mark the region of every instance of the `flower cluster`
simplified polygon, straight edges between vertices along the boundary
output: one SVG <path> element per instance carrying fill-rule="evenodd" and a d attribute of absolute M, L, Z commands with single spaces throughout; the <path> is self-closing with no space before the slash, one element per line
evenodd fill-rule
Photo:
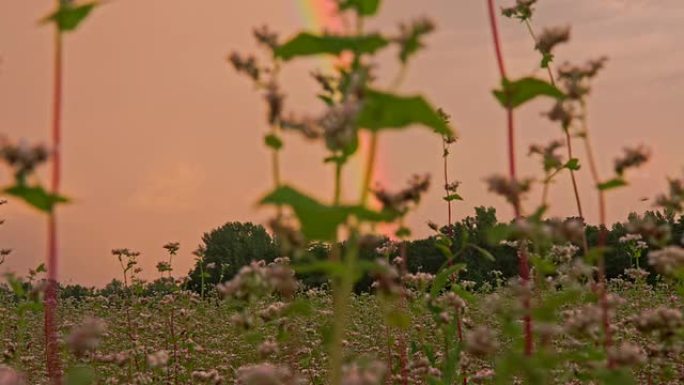
<path fill-rule="evenodd" d="M 539 145 L 531 145 L 529 149 L 529 155 L 540 155 L 542 158 L 544 171 L 548 172 L 559 169 L 563 166 L 563 157 L 557 153 L 558 150 L 564 147 L 564 142 L 561 140 L 553 140 L 545 146 Z"/>
<path fill-rule="evenodd" d="M 88 318 L 82 322 L 82 324 L 74 328 L 66 340 L 66 343 L 76 357 L 82 357 L 87 353 L 95 350 L 99 344 L 106 331 L 106 325 L 101 319 L 95 318 Z"/>
<path fill-rule="evenodd" d="M 476 357 L 484 358 L 495 353 L 499 345 L 493 333 L 489 328 L 481 326 L 480 325 L 466 334 L 465 341 L 465 351 Z"/>
<path fill-rule="evenodd" d="M 533 6 L 537 0 L 516 0 L 516 4 L 512 6 L 502 8 L 502 14 L 507 17 L 512 18 L 516 18 L 522 21 L 528 20 L 532 17 L 534 10 Z"/>
<path fill-rule="evenodd" d="M 608 58 L 602 57 L 595 60 L 591 60 L 580 66 L 572 65 L 566 62 L 558 68 L 558 81 L 566 96 L 565 98 L 556 102 L 550 111 L 546 114 L 549 119 L 554 122 L 559 122 L 566 131 L 576 119 L 581 118 L 584 112 L 582 108 L 578 109 L 577 104 L 582 105 L 584 98 L 591 92 L 590 82 L 604 66 Z"/>
<path fill-rule="evenodd" d="M 384 296 L 391 297 L 398 296 L 404 293 L 404 289 L 401 284 L 401 280 L 399 272 L 396 267 L 390 264 L 384 259 L 377 259 L 370 276 L 374 279 L 372 286 L 378 293 Z"/>
<path fill-rule="evenodd" d="M 0 363 L 0 384 L 5 385 L 26 385 L 27 383 L 25 377 L 21 374 L 10 367 Z"/>
<path fill-rule="evenodd" d="M 367 365 L 360 365 L 356 363 L 352 363 L 343 367 L 343 372 L 342 385 L 382 385 L 386 371 L 386 367 L 380 362 L 375 361 Z"/>
<path fill-rule="evenodd" d="M 668 194 L 661 194 L 656 197 L 656 205 L 663 208 L 676 212 L 682 212 L 684 209 L 684 178 L 679 179 L 675 178 L 668 178 Z"/>
<path fill-rule="evenodd" d="M 279 366 L 269 363 L 259 363 L 261 364 L 248 365 L 240 367 L 237 371 L 237 376 L 236 385 L 295 385 L 301 383 L 301 380 L 296 377 L 289 368 L 283 366 Z"/>
<path fill-rule="evenodd" d="M 424 175 L 414 175 L 408 182 L 408 186 L 405 188 L 395 193 L 392 193 L 380 188 L 376 189 L 374 192 L 375 197 L 382 204 L 383 209 L 404 214 L 409 210 L 412 204 L 414 205 L 419 203 L 421 196 L 429 189 L 430 183 L 430 177 L 429 173 Z"/>
<path fill-rule="evenodd" d="M 272 51 L 276 49 L 279 45 L 278 40 L 278 34 L 270 29 L 267 25 L 264 25 L 253 30 L 253 35 L 258 44 L 262 45 Z"/>
<path fill-rule="evenodd" d="M 422 38 L 435 30 L 435 25 L 433 21 L 423 17 L 412 21 L 411 23 L 400 23 L 399 28 L 399 35 L 393 40 L 400 46 L 400 52 L 399 57 L 404 64 L 412 54 L 424 47 L 424 43 L 422 42 Z"/>
<path fill-rule="evenodd" d="M 559 44 L 569 41 L 570 37 L 570 26 L 565 26 L 563 27 L 558 27 L 546 28 L 542 30 L 542 32 L 538 38 L 535 48 L 540 51 L 544 55 L 550 55 L 554 47 Z"/>
<path fill-rule="evenodd" d="M 662 306 L 645 310 L 637 316 L 631 319 L 638 331 L 648 334 L 650 333 L 657 334 L 662 340 L 671 339 L 684 324 L 684 319 L 680 310 Z"/>
<path fill-rule="evenodd" d="M 228 60 L 232 65 L 237 72 L 244 74 L 257 83 L 261 77 L 262 70 L 258 64 L 257 59 L 253 56 L 247 56 L 245 57 L 236 52 L 234 52 L 229 55 Z"/>
<path fill-rule="evenodd" d="M 21 141 L 15 144 L 10 142 L 4 138 L 0 138 L 0 157 L 13 171 L 14 175 L 17 180 L 24 180 L 30 174 L 40 165 L 48 160 L 49 152 L 43 145 L 30 145 L 25 141 Z"/>
<path fill-rule="evenodd" d="M 677 246 L 668 246 L 663 249 L 652 251 L 648 254 L 648 262 L 659 272 L 666 275 L 672 275 L 681 271 L 684 267 L 684 248 Z"/>
<path fill-rule="evenodd" d="M 489 191 L 502 196 L 512 205 L 518 208 L 522 199 L 527 192 L 529 192 L 532 184 L 532 179 L 530 178 L 511 180 L 510 178 L 500 175 L 493 175 L 485 179 Z"/>
<path fill-rule="evenodd" d="M 630 147 L 624 149 L 624 153 L 622 157 L 616 159 L 614 163 L 614 168 L 615 172 L 619 175 L 623 175 L 626 170 L 631 168 L 635 168 L 640 166 L 648 161 L 651 157 L 651 153 L 649 149 L 642 145 L 632 148 Z"/>
<path fill-rule="evenodd" d="M 243 266 L 235 277 L 229 281 L 217 285 L 216 288 L 223 298 L 229 297 L 243 300 L 247 300 L 253 297 L 263 295 L 267 295 L 274 292 L 286 297 L 291 297 L 298 288 L 298 284 L 294 276 L 294 272 L 287 264 L 285 258 L 272 263 L 267 264 L 262 260 L 253 262 L 246 266 Z"/>

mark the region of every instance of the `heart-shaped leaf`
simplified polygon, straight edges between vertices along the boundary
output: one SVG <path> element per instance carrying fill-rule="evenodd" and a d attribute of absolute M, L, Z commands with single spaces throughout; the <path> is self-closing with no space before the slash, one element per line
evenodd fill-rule
<path fill-rule="evenodd" d="M 359 15 L 367 16 L 371 16 L 375 14 L 378 10 L 380 5 L 380 0 L 343 0 L 339 5 L 340 10 L 354 9 Z"/>
<path fill-rule="evenodd" d="M 516 108 L 537 97 L 542 96 L 546 96 L 561 100 L 566 96 L 557 87 L 543 80 L 532 77 L 526 77 L 515 81 L 511 81 L 504 79 L 502 83 L 503 89 L 492 91 L 501 105 L 507 108 Z"/>
<path fill-rule="evenodd" d="M 603 191 L 617 188 L 622 187 L 627 185 L 627 183 L 624 179 L 617 177 L 608 181 L 601 183 L 597 186 L 599 190 Z"/>
<path fill-rule="evenodd" d="M 374 211 L 361 206 L 325 205 L 289 186 L 281 186 L 262 199 L 259 204 L 270 204 L 291 207 L 299 221 L 303 235 L 310 240 L 331 241 L 335 239 L 339 226 L 345 222 L 351 215 L 361 220 L 371 222 L 389 222 L 396 218 L 396 213 Z"/>
<path fill-rule="evenodd" d="M 299 34 L 292 39 L 275 49 L 275 56 L 284 60 L 288 60 L 297 57 L 326 54 L 338 55 L 345 51 L 351 51 L 359 53 L 373 53 L 382 48 L 388 45 L 389 42 L 379 34 L 374 34 L 359 36 L 316 35 L 311 33 L 304 32 Z"/>
<path fill-rule="evenodd" d="M 364 104 L 357 121 L 359 127 L 374 131 L 379 131 L 385 129 L 399 129 L 407 127 L 411 125 L 418 124 L 429 127 L 439 134 L 446 136 L 453 135 L 453 131 L 450 127 L 435 109 L 421 96 L 402 96 L 368 89 L 364 96 Z"/>
<path fill-rule="evenodd" d="M 91 12 L 98 4 L 94 2 L 77 5 L 70 2 L 61 2 L 59 9 L 44 19 L 43 22 L 55 22 L 60 31 L 65 32 L 74 31 L 88 16 Z"/>
<path fill-rule="evenodd" d="M 69 202 L 69 199 L 63 196 L 53 194 L 47 191 L 41 185 L 30 186 L 23 184 L 18 184 L 5 189 L 4 192 L 9 195 L 21 199 L 31 206 L 43 212 L 51 212 L 56 204 Z"/>

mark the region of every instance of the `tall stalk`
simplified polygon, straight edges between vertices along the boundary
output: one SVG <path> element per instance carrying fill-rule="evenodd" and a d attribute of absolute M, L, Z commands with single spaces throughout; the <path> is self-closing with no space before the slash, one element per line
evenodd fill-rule
<path fill-rule="evenodd" d="M 343 341 L 349 317 L 349 306 L 354 283 L 354 270 L 358 256 L 358 235 L 354 229 L 348 240 L 343 262 L 344 264 L 344 273 L 333 291 L 334 309 L 335 314 L 333 324 L 329 361 L 330 363 L 328 376 L 330 385 L 340 385 L 342 381 L 343 347 Z"/>
<path fill-rule="evenodd" d="M 378 134 L 375 130 L 371 135 L 369 147 L 368 154 L 366 161 L 363 183 L 362 184 L 361 191 L 360 202 L 363 207 L 367 202 L 370 191 L 370 186 L 372 179 L 377 155 L 378 139 Z"/>
<path fill-rule="evenodd" d="M 448 147 L 447 138 L 443 136 L 442 140 L 443 150 L 443 172 L 444 182 L 445 196 L 448 196 L 450 192 L 449 189 L 448 164 Z M 451 232 L 452 220 L 452 208 L 451 199 L 446 199 L 447 206 L 448 220 L 448 225 Z"/>
<path fill-rule="evenodd" d="M 500 40 L 494 4 L 493 0 L 488 0 L 488 8 L 489 20 L 495 51 L 498 69 L 502 83 L 507 80 L 506 72 L 502 53 Z M 513 107 L 506 107 L 507 123 L 509 178 L 513 184 L 517 181 L 515 149 L 515 131 Z M 524 337 L 525 345 L 524 350 L 526 355 L 531 355 L 533 350 L 532 321 L 530 311 L 530 296 L 526 292 L 522 300 L 525 311 L 524 320 Z M 519 265 L 519 274 L 523 287 L 529 287 L 530 273 L 528 257 L 525 243 L 523 241 L 518 251 Z M 517 219 L 521 217 L 520 199 L 516 199 L 513 203 L 515 218 Z"/>
<path fill-rule="evenodd" d="M 45 296 L 44 329 L 46 342 L 46 359 L 48 378 L 52 384 L 61 384 L 61 361 L 59 355 L 59 344 L 56 329 L 58 301 L 57 293 L 58 289 L 58 235 L 56 207 L 48 215 L 47 240 L 47 286 Z M 55 25 L 54 38 L 53 75 L 54 77 L 52 115 L 52 145 L 53 153 L 52 164 L 51 187 L 52 192 L 55 196 L 59 194 L 61 173 L 61 124 L 62 102 L 62 90 L 63 36 L 59 27 Z M 57 0 L 58 8 L 61 3 Z"/>
<path fill-rule="evenodd" d="M 601 181 L 595 159 L 594 152 L 588 129 L 586 101 L 581 100 L 580 120 L 582 128 L 582 135 L 588 160 L 591 176 L 597 190 L 599 207 L 599 234 L 597 246 L 599 248 L 598 259 L 598 292 L 602 315 L 602 322 L 604 333 L 604 347 L 607 351 L 612 345 L 612 332 L 610 326 L 610 311 L 607 296 L 604 249 L 606 245 L 608 231 L 606 225 L 606 203 L 604 190 L 599 187 Z M 612 368 L 615 364 L 609 355 L 608 362 L 608 366 Z"/>
<path fill-rule="evenodd" d="M 577 182 L 574 169 L 568 169 L 573 189 L 578 216 L 584 220 L 584 215 Z M 568 160 L 569 160 L 574 158 L 573 154 L 572 139 L 569 128 L 562 128 L 565 136 L 567 154 Z M 555 86 L 556 84 L 555 78 L 553 74 L 553 70 L 552 63 L 547 63 L 546 70 L 550 83 Z M 524 22 L 531 37 L 537 43 L 537 37 L 530 21 L 527 17 Z M 583 250 L 586 254 L 589 248 L 585 231 L 582 238 L 583 246 Z M 547 184 L 544 189 L 548 189 Z"/>

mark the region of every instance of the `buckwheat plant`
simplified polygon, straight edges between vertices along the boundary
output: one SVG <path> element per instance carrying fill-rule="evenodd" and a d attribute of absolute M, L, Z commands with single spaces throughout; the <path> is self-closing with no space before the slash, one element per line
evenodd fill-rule
<path fill-rule="evenodd" d="M 434 29 L 434 25 L 425 18 L 401 25 L 398 35 L 388 36 L 365 30 L 366 20 L 376 14 L 382 3 L 378 0 L 337 0 L 336 4 L 341 19 L 355 19 L 355 26 L 340 34 L 301 32 L 289 39 L 282 41 L 266 28 L 255 30 L 255 36 L 269 56 L 269 64 L 263 67 L 255 57 L 232 54 L 230 60 L 236 70 L 250 78 L 263 93 L 268 106 L 267 121 L 271 129 L 265 140 L 272 153 L 273 178 L 275 189 L 264 197 L 259 203 L 279 207 L 274 229 L 297 229 L 306 241 L 337 241 L 341 235 L 346 238 L 345 248 L 333 247 L 328 263 L 318 262 L 315 268 L 328 274 L 332 281 L 334 306 L 329 351 L 328 384 L 338 385 L 343 381 L 344 341 L 349 318 L 350 296 L 358 275 L 364 268 L 358 261 L 359 246 L 364 234 L 369 231 L 374 223 L 396 221 L 402 217 L 402 208 L 393 205 L 414 200 L 413 196 L 392 196 L 380 194 L 385 200 L 381 212 L 368 207 L 380 134 L 385 130 L 398 130 L 414 125 L 425 125 L 441 136 L 452 136 L 453 132 L 437 111 L 422 97 L 395 93 L 405 75 L 408 61 L 423 45 L 423 37 Z M 278 154 L 285 146 L 281 135 L 288 131 L 293 131 L 325 146 L 329 153 L 324 162 L 334 165 L 334 188 L 332 203 L 316 199 L 281 181 Z M 314 72 L 314 78 L 322 88 L 319 98 L 322 102 L 322 114 L 285 113 L 284 97 L 276 78 L 284 65 L 295 59 L 314 55 L 326 55 L 338 58 L 338 66 L 330 73 Z M 359 136 L 367 133 L 371 136 L 359 198 L 356 203 L 343 203 L 342 175 L 349 159 L 359 152 Z M 388 91 L 383 90 L 374 77 L 373 56 L 392 45 L 397 47 L 400 70 Z M 423 183 L 416 180 L 416 188 Z"/>
<path fill-rule="evenodd" d="M 56 9 L 42 20 L 43 23 L 54 25 L 54 48 L 53 65 L 54 77 L 52 115 L 52 151 L 51 190 L 46 196 L 59 201 L 64 200 L 59 197 L 61 177 L 62 103 L 63 81 L 63 38 L 65 34 L 76 30 L 98 4 L 96 1 L 82 3 L 75 0 L 56 0 Z M 61 384 L 61 366 L 58 354 L 58 342 L 56 332 L 57 301 L 58 277 L 57 273 L 58 263 L 58 244 L 57 221 L 55 213 L 51 208 L 48 212 L 48 250 L 47 263 L 49 284 L 46 297 L 45 324 L 45 330 L 48 342 L 47 349 L 48 376 L 53 384 Z"/>
<path fill-rule="evenodd" d="M 581 66 L 573 66 L 569 64 L 565 64 L 558 69 L 558 81 L 566 95 L 565 99 L 558 102 L 549 115 L 550 119 L 556 121 L 560 120 L 563 127 L 575 127 L 580 138 L 584 141 L 591 175 L 598 195 L 599 211 L 599 232 L 597 248 L 594 254 L 587 254 L 595 258 L 598 268 L 598 277 L 597 290 L 603 311 L 604 345 L 606 350 L 611 349 L 613 344 L 608 305 L 608 299 L 605 269 L 605 255 L 606 238 L 608 231 L 606 227 L 606 191 L 626 185 L 625 172 L 630 169 L 639 167 L 649 159 L 650 151 L 644 146 L 626 148 L 623 156 L 615 159 L 614 166 L 615 177 L 605 180 L 601 178 L 596 164 L 593 147 L 589 136 L 586 99 L 590 91 L 589 81 L 594 78 L 600 69 L 604 67 L 605 58 L 591 61 Z M 610 356 L 608 364 L 611 368 L 615 366 Z"/>
<path fill-rule="evenodd" d="M 509 171 L 507 177 L 498 175 L 490 177 L 487 181 L 490 190 L 504 196 L 512 206 L 516 219 L 522 218 L 523 212 L 521 204 L 523 195 L 531 188 L 531 179 L 518 179 L 516 162 L 514 112 L 516 108 L 537 97 L 544 96 L 562 100 L 563 94 L 556 87 L 542 80 L 532 77 L 526 77 L 513 81 L 508 78 L 501 49 L 501 41 L 499 36 L 497 18 L 493 0 L 488 0 L 488 7 L 489 19 L 494 45 L 497 65 L 501 81 L 502 88 L 494 93 L 499 102 L 506 110 L 508 145 L 508 165 Z M 533 328 L 530 310 L 530 297 L 523 293 L 522 304 L 526 314 L 523 314 L 525 341 L 524 351 L 527 356 L 531 355 L 533 351 Z M 530 276 L 530 268 L 527 247 L 524 241 L 520 244 L 519 253 L 519 274 L 523 289 L 529 286 Z M 522 1 L 517 4 L 527 10 L 534 2 Z"/>
<path fill-rule="evenodd" d="M 164 273 L 168 273 L 168 278 L 171 278 L 171 274 L 173 270 L 172 266 L 173 258 L 177 253 L 180 248 L 180 242 L 169 242 L 162 247 L 167 251 L 168 255 L 168 261 L 161 261 L 155 266 L 163 279 Z"/>
<path fill-rule="evenodd" d="M 548 186 L 556 173 L 565 168 L 570 170 L 581 221 L 583 217 L 573 172 L 579 169 L 579 161 L 572 157 L 571 147 L 572 131 L 585 142 L 591 174 L 598 192 L 600 229 L 597 249 L 589 250 L 584 231 L 581 232 L 586 255 L 597 262 L 597 281 L 594 291 L 598 298 L 598 308 L 603 334 L 602 343 L 607 360 L 608 372 L 595 376 L 616 375 L 620 366 L 613 339 L 614 327 L 611 322 L 612 315 L 617 304 L 608 293 L 604 257 L 606 241 L 605 202 L 604 191 L 625 185 L 625 171 L 639 166 L 648 160 L 649 154 L 645 147 L 627 148 L 624 156 L 615 160 L 615 178 L 604 180 L 599 177 L 588 132 L 586 98 L 590 91 L 589 82 L 603 66 L 605 59 L 591 61 L 583 66 L 573 66 L 566 64 L 560 67 L 555 79 L 550 65 L 554 57 L 552 52 L 555 46 L 569 40 L 569 27 L 545 29 L 539 37 L 535 35 L 530 22 L 536 1 L 517 1 L 515 6 L 503 9 L 504 16 L 516 18 L 524 22 L 535 42 L 535 48 L 542 54 L 541 67 L 546 68 L 549 75 L 549 83 L 535 78 L 526 78 L 516 81 L 510 81 L 506 74 L 494 7 L 494 2 L 490 0 L 488 4 L 489 15 L 499 72 L 502 80 L 502 89 L 495 91 L 495 95 L 507 112 L 509 144 L 509 177 L 495 176 L 488 179 L 490 190 L 502 195 L 513 205 L 516 220 L 510 231 L 518 240 L 520 263 L 520 283 L 516 290 L 522 301 L 522 314 L 524 326 L 524 354 L 533 360 L 546 356 L 551 336 L 539 335 L 538 340 L 540 352 L 533 352 L 534 329 L 543 330 L 543 324 L 532 325 L 532 319 L 539 319 L 539 310 L 533 309 L 533 304 L 549 313 L 555 306 L 542 299 L 542 290 L 557 271 L 555 266 L 544 263 L 545 257 L 553 248 L 553 243 L 564 240 L 569 241 L 567 227 L 557 222 L 542 222 L 541 218 L 547 207 Z M 513 111 L 524 103 L 539 96 L 549 96 L 555 99 L 555 107 L 547 114 L 552 121 L 560 122 L 566 137 L 569 158 L 565 164 L 555 151 L 564 145 L 556 140 L 547 146 L 531 146 L 530 154 L 539 154 L 543 160 L 544 175 L 541 207 L 530 216 L 523 219 L 522 197 L 531 187 L 529 180 L 518 181 L 516 176 Z M 535 382 L 532 368 L 519 371 L 529 381 Z M 513 376 L 516 370 L 507 369 L 508 373 L 500 372 L 505 366 L 500 366 L 496 376 Z M 530 281 L 529 261 L 534 265 L 534 280 Z M 538 297 L 534 304 L 530 301 L 532 296 Z M 545 370 L 549 370 L 557 364 L 550 364 Z M 545 315 L 540 321 L 549 321 Z"/>
<path fill-rule="evenodd" d="M 570 27 L 559 27 L 547 28 L 543 30 L 542 34 L 538 37 L 531 22 L 534 15 L 536 0 L 516 0 L 516 4 L 513 6 L 502 8 L 502 13 L 505 17 L 517 19 L 524 23 L 529 34 L 535 44 L 535 48 L 541 55 L 540 67 L 546 70 L 550 84 L 555 86 L 556 82 L 553 70 L 553 64 L 554 56 L 553 51 L 557 45 L 567 42 L 570 37 Z M 578 216 L 584 220 L 584 216 L 575 173 L 579 168 L 579 161 L 574 157 L 573 150 L 573 138 L 568 126 L 562 125 L 565 141 L 566 153 L 568 160 L 566 167 L 568 169 L 572 185 Z M 588 245 L 586 235 L 583 239 L 584 252 L 588 251 Z M 546 177 L 544 180 L 545 193 L 548 190 Z M 546 204 L 545 199 L 542 197 L 542 204 Z M 545 161 L 545 172 L 547 165 Z"/>
<path fill-rule="evenodd" d="M 461 183 L 458 181 L 451 181 L 449 177 L 448 159 L 450 154 L 450 146 L 458 139 L 452 135 L 442 136 L 442 146 L 443 168 L 444 188 L 445 194 L 442 198 L 446 201 L 447 207 L 447 222 L 448 226 L 452 226 L 452 201 L 459 200 L 464 200 L 457 191 Z M 444 110 L 440 109 L 438 111 L 444 120 L 445 120 L 448 124 L 451 118 Z"/>

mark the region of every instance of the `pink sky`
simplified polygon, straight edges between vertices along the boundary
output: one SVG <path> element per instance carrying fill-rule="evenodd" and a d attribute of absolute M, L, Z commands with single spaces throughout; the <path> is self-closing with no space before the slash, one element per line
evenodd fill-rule
<path fill-rule="evenodd" d="M 202 233 L 227 221 L 264 221 L 270 212 L 256 209 L 255 200 L 270 187 L 268 156 L 261 143 L 264 131 L 262 103 L 246 80 L 234 74 L 224 60 L 230 50 L 253 51 L 250 28 L 266 23 L 287 36 L 304 24 L 293 0 L 228 1 L 116 0 L 97 10 L 78 32 L 66 37 L 64 133 L 64 190 L 75 202 L 59 210 L 62 281 L 101 285 L 120 273 L 109 249 L 123 246 L 141 251 L 141 264 L 150 278 L 156 275 L 154 265 L 163 255 L 162 245 L 170 240 L 182 242 L 175 273 L 186 273 Z M 572 42 L 559 50 L 556 61 L 582 61 L 602 55 L 611 57 L 605 72 L 599 76 L 591 102 L 591 124 L 603 174 L 608 177 L 613 159 L 624 146 L 645 142 L 654 150 L 653 162 L 630 177 L 631 187 L 610 194 L 609 213 L 611 220 L 623 219 L 629 211 L 647 210 L 651 203 L 639 201 L 665 189 L 665 176 L 680 174 L 684 161 L 681 109 L 684 98 L 684 4 L 679 0 L 539 0 L 536 26 L 572 24 Z M 450 112 L 462 138 L 453 148 L 450 166 L 454 177 L 462 181 L 462 194 L 467 200 L 454 206 L 457 218 L 471 214 L 475 205 L 493 205 L 505 219 L 512 213 L 501 199 L 486 192 L 482 177 L 505 171 L 504 114 L 489 93 L 498 81 L 483 1 L 424 0 L 386 0 L 381 17 L 369 27 L 394 32 L 396 23 L 419 14 L 433 17 L 440 29 L 429 41 L 429 49 L 412 63 L 403 92 L 424 91 L 434 103 Z M 52 1 L 0 1 L 0 134 L 47 143 L 50 119 L 51 61 L 51 30 L 36 23 L 49 11 Z M 431 172 L 436 178 L 440 171 L 440 141 L 424 129 L 382 135 L 381 152 L 384 182 L 399 187 L 413 173 Z M 15 249 L 1 269 L 24 273 L 44 260 L 45 218 L 15 201 L 1 208 L 0 247 Z M 331 168 L 319 164 L 324 152 L 293 137 L 288 139 L 284 159 L 284 177 L 295 185 L 324 198 L 331 196 Z M 538 116 L 549 104 L 538 101 L 518 113 L 520 174 L 538 175 L 537 163 L 523 156 L 529 143 L 544 143 L 559 136 L 561 131 Z M 503 44 L 511 76 L 534 74 L 538 58 L 522 25 L 502 19 Z M 290 108 L 303 112 L 318 108 L 310 95 L 315 83 L 306 75 L 321 61 L 307 60 L 292 65 L 284 74 Z M 445 222 L 439 188 L 433 188 L 419 211 L 411 216 L 411 224 L 419 235 L 426 234 L 424 223 L 429 219 Z M 553 215 L 574 215 L 566 176 L 552 189 Z M 596 204 L 585 169 L 578 177 L 589 221 L 595 222 Z M 379 82 L 386 84 L 396 69 L 392 52 L 382 56 L 379 65 L 387 70 Z M 344 187 L 355 194 L 357 178 L 352 171 Z M 8 175 L 3 172 L 0 183 L 8 183 Z M 527 204 L 539 201 L 536 193 Z"/>

